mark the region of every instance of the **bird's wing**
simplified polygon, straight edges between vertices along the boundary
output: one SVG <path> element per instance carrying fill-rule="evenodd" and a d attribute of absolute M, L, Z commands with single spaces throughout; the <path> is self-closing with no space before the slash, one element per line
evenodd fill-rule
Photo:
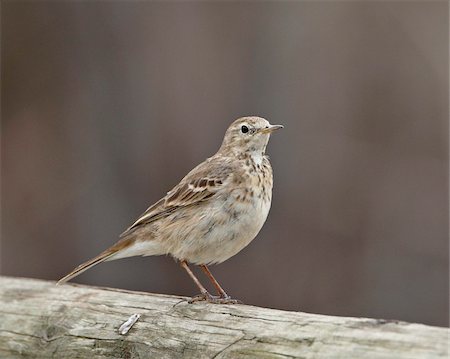
<path fill-rule="evenodd" d="M 223 160 L 218 160 L 213 157 L 196 167 L 190 172 L 163 198 L 148 208 L 120 237 L 123 237 L 129 234 L 139 227 L 150 223 L 167 216 L 181 207 L 189 206 L 212 199 L 222 189 L 229 184 L 234 172 L 232 163 Z"/>

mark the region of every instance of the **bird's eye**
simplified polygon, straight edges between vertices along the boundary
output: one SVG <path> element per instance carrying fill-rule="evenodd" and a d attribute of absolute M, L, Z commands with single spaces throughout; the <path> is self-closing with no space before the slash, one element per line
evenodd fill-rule
<path fill-rule="evenodd" d="M 241 128 L 242 133 L 247 133 L 249 130 L 250 129 L 246 126 L 244 124 Z"/>

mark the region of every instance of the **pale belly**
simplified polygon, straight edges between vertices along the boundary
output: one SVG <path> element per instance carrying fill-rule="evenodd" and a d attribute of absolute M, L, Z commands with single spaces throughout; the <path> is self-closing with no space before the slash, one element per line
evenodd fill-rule
<path fill-rule="evenodd" d="M 191 218 L 192 226 L 186 222 L 185 230 L 178 233 L 171 233 L 169 242 L 171 243 L 168 253 L 177 259 L 184 260 L 194 264 L 207 264 L 220 263 L 228 259 L 236 254 L 249 244 L 256 236 L 262 227 L 267 217 L 270 207 L 270 197 L 265 200 L 255 197 L 248 203 L 242 203 L 238 202 L 231 196 L 222 202 L 217 201 L 214 206 L 208 205 L 198 214 L 196 218 Z"/>

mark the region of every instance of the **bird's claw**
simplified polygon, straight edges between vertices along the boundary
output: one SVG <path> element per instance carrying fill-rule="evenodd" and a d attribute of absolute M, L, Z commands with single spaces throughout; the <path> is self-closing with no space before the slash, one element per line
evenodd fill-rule
<path fill-rule="evenodd" d="M 233 299 L 229 296 L 224 298 L 219 298 L 218 304 L 243 304 L 243 302 L 237 299 Z"/>
<path fill-rule="evenodd" d="M 197 295 L 187 302 L 191 304 L 196 302 L 203 301 L 214 304 L 242 304 L 242 301 L 236 299 L 232 299 L 229 295 L 223 297 L 219 296 L 214 296 L 207 292 Z"/>
<path fill-rule="evenodd" d="M 221 297 L 211 295 L 209 292 L 205 292 L 207 293 L 202 293 L 197 295 L 193 297 L 188 301 L 190 304 L 201 301 L 205 301 L 210 302 L 214 300 L 218 299 Z"/>

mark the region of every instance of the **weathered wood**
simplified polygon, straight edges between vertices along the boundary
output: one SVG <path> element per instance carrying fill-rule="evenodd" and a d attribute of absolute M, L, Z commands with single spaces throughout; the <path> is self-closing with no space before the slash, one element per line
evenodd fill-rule
<path fill-rule="evenodd" d="M 55 286 L 54 282 L 18 278 L 0 277 L 0 358 L 8 358 L 20 356 L 38 358 L 234 358 L 238 357 L 251 358 L 397 358 L 447 358 L 449 329 L 423 325 L 362 318 L 337 317 L 269 309 L 243 305 L 214 305 L 203 303 L 187 304 L 186 298 L 75 285 Z M 142 315 L 126 336 L 119 335 L 118 328 L 135 312 Z"/>

